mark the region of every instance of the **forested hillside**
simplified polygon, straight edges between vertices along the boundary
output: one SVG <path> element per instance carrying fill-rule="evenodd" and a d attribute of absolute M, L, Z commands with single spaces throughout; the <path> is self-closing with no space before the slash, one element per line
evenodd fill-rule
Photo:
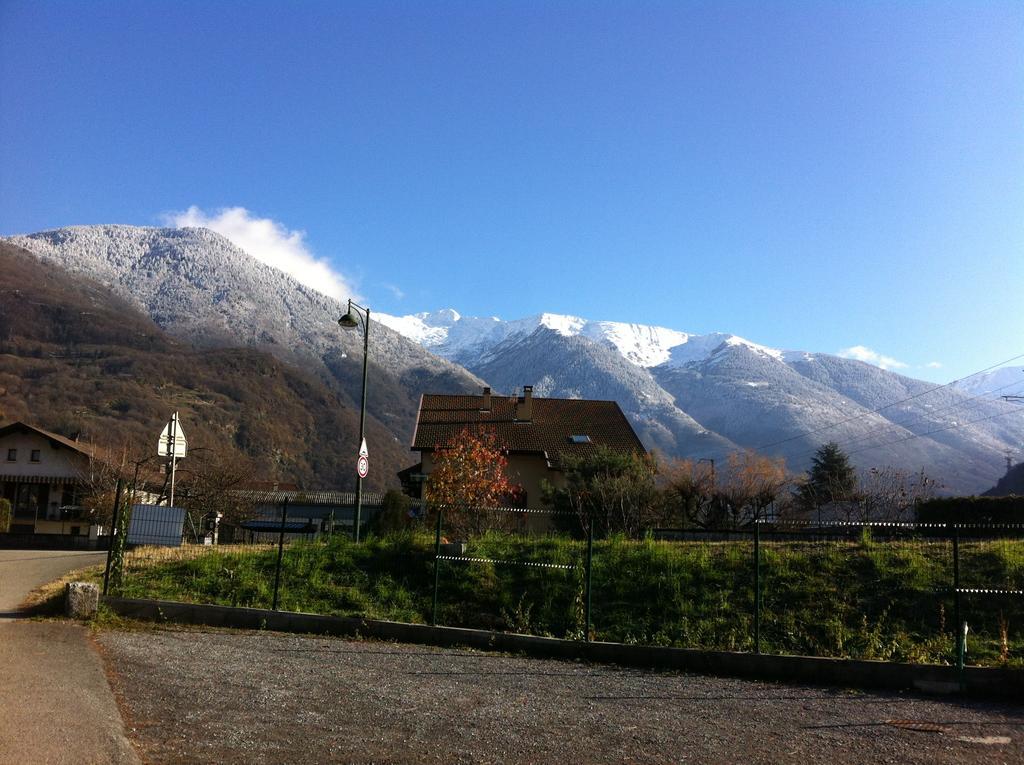
<path fill-rule="evenodd" d="M 197 349 L 168 335 L 148 317 L 96 281 L 49 266 L 11 244 L 0 242 L 0 421 L 23 420 L 57 432 L 114 448 L 130 442 L 155 451 L 156 437 L 172 411 L 177 410 L 193 448 L 217 450 L 252 459 L 254 477 L 294 481 L 316 488 L 350 488 L 354 483 L 354 457 L 357 449 L 358 409 L 344 401 L 321 380 L 262 351 L 250 348 Z M 396 484 L 395 471 L 412 462 L 407 445 L 372 420 L 367 424 L 374 457 L 368 484 L 373 489 Z"/>

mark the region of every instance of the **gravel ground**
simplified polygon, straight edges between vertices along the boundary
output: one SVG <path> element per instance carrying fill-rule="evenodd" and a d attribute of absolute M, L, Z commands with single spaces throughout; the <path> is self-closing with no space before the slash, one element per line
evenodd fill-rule
<path fill-rule="evenodd" d="M 1024 763 L 1024 707 L 887 693 L 870 693 L 646 671 L 461 650 L 278 634 L 160 630 L 139 632 L 104 631 L 99 637 L 130 737 L 144 759 L 154 763 L 683 763 Z M 887 723 L 901 720 L 933 730 L 914 730 Z"/>

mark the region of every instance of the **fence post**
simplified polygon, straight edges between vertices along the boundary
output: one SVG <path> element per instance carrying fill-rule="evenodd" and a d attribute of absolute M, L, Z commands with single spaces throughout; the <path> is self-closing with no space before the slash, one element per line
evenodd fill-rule
<path fill-rule="evenodd" d="M 279 601 L 279 589 L 282 566 L 283 548 L 285 529 L 287 514 L 288 498 L 285 496 L 282 506 L 281 522 L 279 536 L 279 545 L 276 568 L 273 599 L 272 610 L 277 610 Z"/>
<path fill-rule="evenodd" d="M 114 543 L 116 531 L 119 520 L 120 509 L 123 489 L 123 479 L 117 478 L 115 497 L 110 533 L 108 537 L 108 551 L 104 573 L 102 593 L 105 597 L 108 593 L 109 580 L 111 568 L 112 558 L 114 554 Z"/>
<path fill-rule="evenodd" d="M 431 624 L 436 627 L 437 621 L 439 578 L 439 563 L 443 509 L 443 505 L 438 505 L 435 538 L 434 577 Z"/>
<path fill-rule="evenodd" d="M 963 666 L 963 642 L 964 638 L 962 629 L 961 614 L 960 569 L 959 540 L 959 526 L 954 523 L 953 544 L 953 581 L 954 603 L 954 622 L 956 635 L 955 658 L 958 668 L 962 670 Z"/>
<path fill-rule="evenodd" d="M 584 638 L 586 642 L 590 642 L 592 611 L 592 558 L 593 558 L 594 524 L 592 513 L 588 523 L 585 580 L 585 634 Z"/>
<path fill-rule="evenodd" d="M 760 568 L 760 523 L 755 518 L 754 525 L 754 547 L 753 551 L 754 557 L 754 638 L 755 654 L 761 654 L 761 591 Z"/>

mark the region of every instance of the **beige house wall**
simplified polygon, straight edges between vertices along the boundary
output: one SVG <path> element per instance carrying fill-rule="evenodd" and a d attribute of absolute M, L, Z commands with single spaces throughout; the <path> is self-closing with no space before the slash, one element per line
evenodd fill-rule
<path fill-rule="evenodd" d="M 0 439 L 0 474 L 11 476 L 46 476 L 75 478 L 88 467 L 88 457 L 65 447 L 55 447 L 47 438 L 35 433 L 12 433 Z M 30 460 L 33 449 L 40 451 L 40 459 L 37 463 Z M 14 449 L 18 452 L 15 460 L 7 460 L 10 449 Z"/>
<path fill-rule="evenodd" d="M 34 519 L 12 516 L 12 525 L 33 525 L 35 533 L 46 534 L 70 534 L 75 529 L 79 535 L 87 536 L 91 532 L 88 520 L 67 520 L 62 522 L 60 508 L 70 497 L 75 483 L 89 470 L 89 457 L 70 448 L 54 445 L 48 438 L 36 433 L 11 433 L 0 438 L 0 496 L 6 496 L 8 488 L 27 481 L 41 489 L 45 486 L 48 493 L 44 507 L 38 508 Z M 38 451 L 38 460 L 32 460 L 33 451 Z M 12 448 L 16 452 L 13 459 L 8 459 Z"/>
<path fill-rule="evenodd" d="M 523 506 L 531 508 L 543 508 L 542 495 L 542 483 L 547 482 L 558 488 L 564 486 L 565 482 L 564 475 L 559 471 L 550 469 L 545 458 L 541 456 L 527 455 L 513 455 L 508 458 L 507 474 L 510 481 L 522 487 L 526 494 Z"/>

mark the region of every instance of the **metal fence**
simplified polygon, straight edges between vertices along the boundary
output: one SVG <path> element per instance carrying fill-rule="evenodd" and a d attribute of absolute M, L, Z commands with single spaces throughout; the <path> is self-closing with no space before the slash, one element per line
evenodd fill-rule
<path fill-rule="evenodd" d="M 939 663 L 1024 664 L 1024 527 L 932 524 L 851 523 L 761 523 L 739 530 L 657 530 L 638 540 L 614 535 L 595 539 L 575 515 L 526 508 L 438 508 L 387 533 L 382 529 L 355 545 L 349 533 L 291 534 L 286 507 L 282 507 L 276 538 L 250 543 L 127 548 L 118 562 L 117 544 L 112 546 L 111 594 L 513 631 L 567 638 L 713 649 Z"/>

